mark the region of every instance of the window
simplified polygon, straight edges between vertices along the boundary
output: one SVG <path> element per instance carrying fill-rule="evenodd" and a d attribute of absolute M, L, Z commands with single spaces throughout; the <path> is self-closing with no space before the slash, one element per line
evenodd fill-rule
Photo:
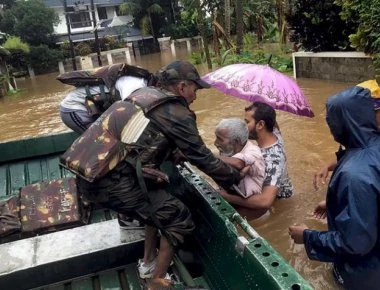
<path fill-rule="evenodd" d="M 69 14 L 70 24 L 72 29 L 79 28 L 88 27 L 92 27 L 92 25 L 90 17 L 90 13 L 88 9 L 88 6 L 83 6 L 78 12 L 78 9 L 74 9 L 74 7 L 69 7 L 68 6 L 67 11 Z M 81 10 L 84 8 L 85 8 L 85 10 Z"/>
<path fill-rule="evenodd" d="M 107 16 L 107 14 L 106 7 L 98 7 L 97 10 L 99 19 L 102 20 L 108 19 Z"/>

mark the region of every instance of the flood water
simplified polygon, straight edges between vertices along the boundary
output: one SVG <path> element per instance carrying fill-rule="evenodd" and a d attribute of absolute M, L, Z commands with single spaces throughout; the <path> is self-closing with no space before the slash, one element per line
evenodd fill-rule
<path fill-rule="evenodd" d="M 288 236 L 288 225 L 305 222 L 309 227 L 322 230 L 326 228 L 326 222 L 313 219 L 311 214 L 315 205 L 325 197 L 325 187 L 315 192 L 312 183 L 313 174 L 320 166 L 334 158 L 334 153 L 338 147 L 330 135 L 329 130 L 325 122 L 325 102 L 328 96 L 348 87 L 353 84 L 306 79 L 297 79 L 298 83 L 302 88 L 312 106 L 315 115 L 312 119 L 293 115 L 285 112 L 278 111 L 278 123 L 284 138 L 287 153 L 289 172 L 295 187 L 296 194 L 290 200 L 276 200 L 271 216 L 267 219 L 251 222 L 255 229 L 279 251 L 287 261 L 309 281 L 315 289 L 338 289 L 331 275 L 330 265 L 309 260 L 302 245 L 295 245 Z M 58 111 L 59 104 L 65 95 L 72 87 L 54 80 L 58 73 L 38 76 L 35 80 L 18 81 L 18 87 L 26 89 L 17 96 L 11 96 L 0 98 L 0 142 L 33 136 L 63 132 L 68 130 L 60 119 Z M 200 91 L 196 100 L 192 105 L 192 109 L 196 112 L 199 130 L 207 145 L 216 153 L 216 149 L 213 145 L 214 139 L 214 129 L 220 118 L 233 117 L 243 117 L 244 107 L 250 103 L 224 95 L 213 89 Z M 163 54 L 155 54 L 141 57 L 136 59 L 136 64 L 148 69 L 154 71 L 174 59 L 170 52 Z M 177 58 L 186 58 L 187 50 L 177 51 Z M 202 74 L 208 72 L 206 67 L 200 65 L 199 69 Z"/>

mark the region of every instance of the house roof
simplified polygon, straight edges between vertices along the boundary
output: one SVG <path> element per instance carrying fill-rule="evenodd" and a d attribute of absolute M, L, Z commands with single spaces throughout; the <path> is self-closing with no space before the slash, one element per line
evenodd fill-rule
<path fill-rule="evenodd" d="M 119 5 L 123 3 L 125 1 L 121 0 L 94 0 L 94 4 L 98 6 L 104 6 Z M 49 7 L 63 7 L 63 0 L 43 0 L 45 4 Z M 91 0 L 82 0 L 78 1 L 74 0 L 67 0 L 67 4 L 68 6 L 72 6 L 76 5 L 73 3 L 78 2 L 80 2 L 80 4 L 84 4 L 89 5 L 91 4 Z"/>

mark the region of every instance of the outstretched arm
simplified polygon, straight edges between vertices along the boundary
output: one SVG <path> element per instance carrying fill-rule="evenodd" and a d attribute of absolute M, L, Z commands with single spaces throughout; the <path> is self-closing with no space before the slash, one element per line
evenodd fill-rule
<path fill-rule="evenodd" d="M 240 181 L 240 172 L 236 169 L 228 165 L 219 159 L 215 157 L 213 153 L 207 148 L 198 132 L 195 114 L 184 105 L 179 101 L 162 105 L 155 109 L 149 112 L 150 118 L 160 131 L 179 148 L 192 165 L 196 166 L 205 173 L 215 180 L 222 187 L 228 188 Z"/>
<path fill-rule="evenodd" d="M 239 196 L 226 193 L 226 192 L 222 191 L 221 194 L 227 201 L 233 204 L 248 208 L 255 209 L 264 209 L 268 210 L 272 205 L 276 197 L 278 190 L 279 189 L 275 186 L 267 186 L 263 187 L 262 193 L 257 195 L 253 195 L 248 198 L 243 198 Z"/>
<path fill-rule="evenodd" d="M 244 168 L 245 166 L 245 162 L 237 158 L 230 157 L 224 156 L 219 156 L 219 159 L 235 168 L 236 168 L 240 170 Z"/>

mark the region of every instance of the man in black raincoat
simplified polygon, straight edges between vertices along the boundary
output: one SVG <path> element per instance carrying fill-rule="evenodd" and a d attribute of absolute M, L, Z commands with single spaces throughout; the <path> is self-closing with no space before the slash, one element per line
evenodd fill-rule
<path fill-rule="evenodd" d="M 308 229 L 305 225 L 294 225 L 289 228 L 289 233 L 296 243 L 304 243 L 306 251 L 310 259 L 334 263 L 334 273 L 339 282 L 347 289 L 380 289 L 380 238 L 379 234 L 380 226 L 379 206 L 380 190 L 380 134 L 377 127 L 373 103 L 369 90 L 359 87 L 353 87 L 330 98 L 327 102 L 327 115 L 326 119 L 335 140 L 346 148 L 337 155 L 338 162 L 330 181 L 327 194 L 327 209 L 328 231 L 317 231 Z"/>

